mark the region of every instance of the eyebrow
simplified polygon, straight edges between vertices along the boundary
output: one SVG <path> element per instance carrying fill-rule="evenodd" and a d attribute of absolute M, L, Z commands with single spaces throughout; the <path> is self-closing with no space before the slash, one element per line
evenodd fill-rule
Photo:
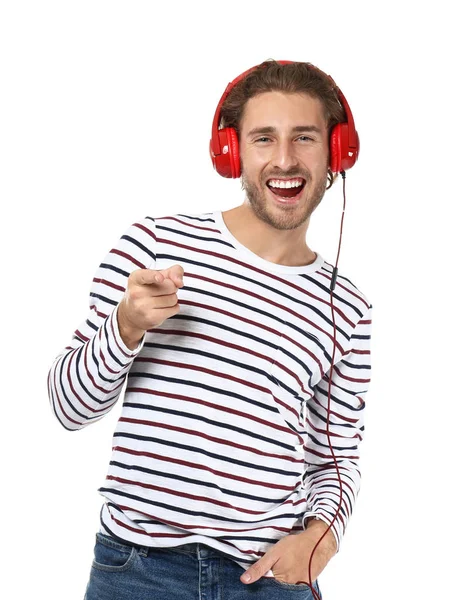
<path fill-rule="evenodd" d="M 296 133 L 311 132 L 318 133 L 322 135 L 322 130 L 314 125 L 301 125 L 293 127 L 292 132 Z M 251 130 L 247 135 L 249 137 L 259 134 L 265 134 L 276 133 L 276 128 L 272 126 L 267 126 L 263 127 L 258 127 Z"/>

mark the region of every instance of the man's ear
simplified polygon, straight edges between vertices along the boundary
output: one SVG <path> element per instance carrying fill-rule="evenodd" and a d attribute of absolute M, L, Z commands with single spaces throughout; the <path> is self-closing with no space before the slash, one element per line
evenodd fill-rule
<path fill-rule="evenodd" d="M 326 188 L 326 190 L 330 189 L 335 181 L 338 175 L 339 174 L 333 174 L 333 173 L 330 168 L 328 168 L 327 175 L 328 181 L 328 185 Z"/>

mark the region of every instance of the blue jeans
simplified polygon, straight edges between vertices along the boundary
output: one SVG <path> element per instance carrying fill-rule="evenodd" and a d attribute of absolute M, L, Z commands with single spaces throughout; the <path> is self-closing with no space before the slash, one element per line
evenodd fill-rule
<path fill-rule="evenodd" d="M 310 588 L 307 584 L 291 584 L 283 583 L 274 578 L 264 577 L 252 584 L 245 584 L 240 581 L 240 576 L 245 570 L 231 559 L 214 549 L 202 544 L 193 543 L 168 549 L 143 547 L 124 544 L 112 537 L 98 532 L 94 549 L 94 558 L 84 600 L 285 600 L 316 600 Z M 312 584 L 317 598 L 322 598 L 317 580 Z"/>

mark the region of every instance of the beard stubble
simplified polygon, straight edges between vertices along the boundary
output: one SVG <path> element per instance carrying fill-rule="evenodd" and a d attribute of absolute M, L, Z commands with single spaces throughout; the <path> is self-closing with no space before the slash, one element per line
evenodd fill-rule
<path fill-rule="evenodd" d="M 258 218 L 278 230 L 290 230 L 298 227 L 307 221 L 322 199 L 326 190 L 327 184 L 327 172 L 317 181 L 312 192 L 308 192 L 308 196 L 302 197 L 298 206 L 290 206 L 284 205 L 283 209 L 278 205 L 272 205 L 272 199 L 268 198 L 268 190 L 259 188 L 245 176 L 242 168 L 241 186 L 245 193 L 251 207 Z M 285 175 L 282 177 L 291 177 L 302 176 L 294 174 L 295 175 Z"/>

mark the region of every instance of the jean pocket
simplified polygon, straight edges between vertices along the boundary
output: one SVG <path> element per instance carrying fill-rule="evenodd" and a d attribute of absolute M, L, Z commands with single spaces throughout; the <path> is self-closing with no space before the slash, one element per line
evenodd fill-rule
<path fill-rule="evenodd" d="M 94 556 L 92 564 L 93 568 L 101 571 L 114 572 L 120 572 L 128 570 L 134 562 L 138 554 L 137 549 L 132 546 L 123 544 L 113 539 L 98 532 L 96 535 L 96 542 L 94 548 Z"/>
<path fill-rule="evenodd" d="M 273 577 L 264 578 L 272 583 L 276 586 L 284 589 L 300 591 L 307 590 L 311 591 L 309 585 L 305 583 L 295 584 L 283 582 Z M 317 580 L 312 583 L 312 586 L 319 598 L 322 598 L 321 592 L 319 588 Z"/>
<path fill-rule="evenodd" d="M 310 589 L 308 585 L 304 583 L 296 584 L 289 583 L 280 581 L 274 577 L 268 577 L 267 579 L 271 581 L 274 584 L 280 587 L 287 589 L 292 589 L 301 590 Z"/>

